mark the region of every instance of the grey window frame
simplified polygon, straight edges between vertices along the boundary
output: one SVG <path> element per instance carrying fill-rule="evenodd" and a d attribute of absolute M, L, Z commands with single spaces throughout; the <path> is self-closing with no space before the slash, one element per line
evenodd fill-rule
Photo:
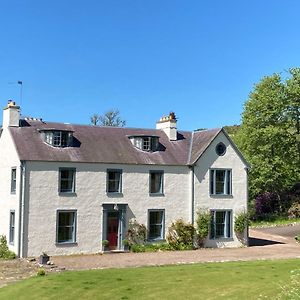
<path fill-rule="evenodd" d="M 59 194 L 75 194 L 76 180 L 76 168 L 61 167 L 60 169 L 59 167 L 59 181 L 58 188 Z M 62 190 L 61 183 L 62 183 L 62 179 L 61 174 L 62 171 L 71 171 L 73 172 L 72 183 L 72 188 L 69 192 L 69 190 Z"/>
<path fill-rule="evenodd" d="M 160 241 L 165 239 L 165 209 L 148 209 L 148 240 L 151 241 Z M 158 225 L 160 224 L 150 224 L 150 214 L 156 212 L 161 212 L 162 214 L 161 230 L 161 234 L 160 237 L 151 237 L 150 234 L 150 229 L 151 225 L 159 226 Z"/>
<path fill-rule="evenodd" d="M 107 169 L 106 174 L 106 193 L 109 194 L 122 194 L 122 184 L 123 170 L 121 169 Z M 109 188 L 109 184 L 110 180 L 109 177 L 109 173 L 118 173 L 119 175 L 119 182 L 118 191 L 110 191 Z"/>
<path fill-rule="evenodd" d="M 149 173 L 149 193 L 151 196 L 160 195 L 164 195 L 164 171 L 162 170 L 150 170 Z M 160 176 L 160 191 L 156 192 L 152 192 L 151 190 L 152 184 L 152 174 L 159 174 Z"/>
<path fill-rule="evenodd" d="M 16 183 L 17 173 L 17 169 L 16 167 L 12 167 L 11 170 L 11 186 L 10 191 L 11 189 L 11 194 L 16 194 Z"/>
<path fill-rule="evenodd" d="M 67 244 L 76 244 L 77 242 L 77 211 L 76 209 L 70 210 L 59 209 L 56 213 L 56 244 L 62 245 Z M 59 217 L 60 213 L 73 213 L 73 224 L 71 225 L 73 228 L 72 236 L 72 240 L 64 241 L 59 241 L 58 237 L 59 231 Z M 69 226 L 70 228 L 70 225 Z"/>
<path fill-rule="evenodd" d="M 48 144 L 54 146 L 52 147 L 63 148 L 68 147 L 70 146 L 72 142 L 73 134 L 71 131 L 59 130 L 46 130 L 48 131 L 44 131 L 44 141 Z"/>
<path fill-rule="evenodd" d="M 15 237 L 15 210 L 10 210 L 9 221 L 9 243 L 10 245 L 14 245 Z M 13 215 L 13 219 L 12 217 Z"/>
<path fill-rule="evenodd" d="M 233 215 L 232 210 L 226 209 L 212 209 L 211 211 L 210 209 L 211 215 L 210 234 L 210 239 L 228 239 L 232 238 L 232 231 L 233 221 L 232 223 L 233 218 L 232 213 Z M 224 228 L 223 227 L 224 232 L 222 236 L 221 235 L 217 235 L 217 222 L 216 224 L 217 217 L 217 213 L 225 213 Z"/>
<path fill-rule="evenodd" d="M 210 169 L 209 170 L 209 192 L 211 196 L 232 196 L 232 169 L 228 168 L 212 168 Z M 224 183 L 223 188 L 223 192 L 221 193 L 217 193 L 216 189 L 217 183 L 216 176 L 217 178 L 217 172 L 225 172 Z"/>

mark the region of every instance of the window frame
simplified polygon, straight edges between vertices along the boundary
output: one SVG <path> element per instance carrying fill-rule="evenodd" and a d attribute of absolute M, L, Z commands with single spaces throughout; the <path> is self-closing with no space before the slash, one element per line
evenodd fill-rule
<path fill-rule="evenodd" d="M 16 194 L 17 180 L 17 169 L 16 167 L 12 167 L 11 170 L 11 182 L 10 193 L 12 194 Z"/>
<path fill-rule="evenodd" d="M 232 210 L 228 209 L 211 209 L 210 211 L 211 215 L 210 230 L 210 234 L 209 232 L 210 239 L 216 240 L 219 239 L 232 239 L 233 229 L 233 215 Z M 224 229 L 223 227 L 224 232 L 222 237 L 216 234 L 217 230 L 217 222 L 216 224 L 217 217 L 217 213 L 224 213 L 225 211 Z"/>
<path fill-rule="evenodd" d="M 109 194 L 122 194 L 122 176 L 123 170 L 121 169 L 107 169 L 106 174 L 106 193 Z M 119 175 L 119 179 L 118 190 L 116 191 L 110 191 L 109 188 L 109 184 L 110 180 L 109 177 L 109 173 L 118 173 Z"/>
<path fill-rule="evenodd" d="M 52 130 L 41 130 L 43 133 L 44 142 L 56 148 L 63 148 L 70 147 L 72 143 L 73 135 L 73 131 L 63 130 L 54 129 Z"/>
<path fill-rule="evenodd" d="M 232 169 L 228 168 L 212 168 L 210 169 L 209 170 L 209 190 L 210 196 L 215 197 L 219 197 L 217 196 L 224 197 L 232 197 Z M 221 193 L 217 193 L 216 189 L 217 185 L 216 175 L 218 171 L 222 171 L 226 173 L 224 175 L 223 192 Z"/>
<path fill-rule="evenodd" d="M 15 210 L 10 210 L 9 219 L 9 243 L 10 245 L 14 245 L 15 239 L 15 219 L 16 215 L 15 214 Z M 13 219 L 12 217 L 13 215 Z"/>
<path fill-rule="evenodd" d="M 75 193 L 76 189 L 76 168 L 61 167 L 60 169 L 59 167 L 59 179 L 58 190 L 59 194 L 66 195 L 76 194 Z M 61 172 L 63 171 L 71 171 L 73 172 L 72 183 L 72 189 L 71 191 L 67 190 L 62 190 L 62 181 Z"/>
<path fill-rule="evenodd" d="M 148 209 L 148 228 L 147 233 L 149 242 L 150 241 L 161 241 L 165 239 L 165 209 Z M 150 214 L 153 213 L 158 213 L 156 212 L 161 212 L 162 214 L 162 219 L 161 224 L 157 223 L 158 224 L 151 224 L 150 221 Z M 150 234 L 150 229 L 151 225 L 157 226 L 161 226 L 161 233 L 159 237 L 151 237 Z"/>
<path fill-rule="evenodd" d="M 164 195 L 164 171 L 162 170 L 150 170 L 149 173 L 149 195 L 152 196 L 159 196 Z M 160 176 L 160 190 L 157 192 L 153 192 L 151 191 L 152 183 L 152 174 L 159 174 Z"/>
<path fill-rule="evenodd" d="M 58 209 L 56 213 L 56 244 L 60 245 L 71 244 L 76 244 L 77 242 L 77 210 L 75 209 L 67 210 L 61 209 L 63 210 Z M 72 235 L 72 240 L 63 241 L 59 241 L 59 236 L 58 238 L 59 230 L 59 217 L 60 213 L 73 213 L 73 224 L 71 225 L 73 228 Z M 69 224 L 68 226 L 70 226 Z"/>

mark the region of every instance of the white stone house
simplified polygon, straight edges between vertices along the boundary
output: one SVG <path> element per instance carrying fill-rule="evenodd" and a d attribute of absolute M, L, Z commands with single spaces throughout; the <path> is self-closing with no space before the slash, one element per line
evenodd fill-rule
<path fill-rule="evenodd" d="M 9 246 L 19 257 L 37 256 L 44 252 L 50 255 L 58 255 L 88 253 L 96 253 L 102 250 L 102 241 L 108 239 L 110 249 L 123 250 L 123 244 L 130 219 L 135 219 L 147 227 L 149 241 L 160 241 L 165 239 L 168 228 L 172 222 L 180 218 L 195 224 L 198 209 L 210 210 L 213 219 L 209 236 L 204 244 L 209 247 L 237 247 L 241 244 L 234 231 L 234 220 L 236 215 L 247 210 L 247 178 L 248 164 L 224 130 L 218 129 L 189 132 L 177 130 L 177 123 L 174 113 L 156 123 L 156 129 L 150 129 L 103 127 L 46 122 L 40 119 L 20 119 L 20 108 L 10 101 L 3 111 L 3 123 L 0 139 L 0 233 L 7 236 Z"/>

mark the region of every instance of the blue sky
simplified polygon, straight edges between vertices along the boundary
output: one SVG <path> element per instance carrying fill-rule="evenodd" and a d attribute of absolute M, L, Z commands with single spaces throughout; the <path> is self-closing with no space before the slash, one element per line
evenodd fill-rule
<path fill-rule="evenodd" d="M 263 76 L 300 66 L 300 1 L 294 0 L 281 1 L 273 0 L 231 1 L 217 0 L 213 1 L 141 0 L 132 1 L 100 0 L 71 1 L 67 0 L 33 1 L 0 0 L 0 104 L 4 107 L 9 98 L 20 102 L 19 85 L 10 83 L 23 80 L 22 114 L 29 116 L 41 117 L 45 120 L 74 123 L 88 124 L 93 113 L 101 114 L 111 108 L 118 108 L 129 127 L 153 128 L 160 117 L 174 111 L 178 117 L 178 128 L 186 130 L 220 127 L 239 123 L 244 103 L 253 87 Z"/>

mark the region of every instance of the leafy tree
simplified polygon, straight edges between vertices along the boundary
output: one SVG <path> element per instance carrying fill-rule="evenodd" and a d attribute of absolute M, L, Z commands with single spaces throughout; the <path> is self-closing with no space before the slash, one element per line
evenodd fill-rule
<path fill-rule="evenodd" d="M 90 117 L 91 123 L 93 125 L 105 126 L 109 126 L 122 127 L 126 125 L 126 121 L 121 119 L 119 110 L 115 109 L 112 109 L 106 112 L 102 115 L 95 114 Z"/>
<path fill-rule="evenodd" d="M 299 138 L 300 90 L 300 69 L 290 69 L 288 78 L 283 80 L 279 74 L 275 74 L 263 78 L 254 88 L 245 104 L 242 116 L 242 124 L 235 137 L 236 142 L 250 163 L 252 167 L 249 178 L 250 188 L 250 197 L 254 197 L 264 192 L 272 192 L 276 194 L 280 204 L 280 193 L 284 190 L 292 186 L 295 182 L 299 181 L 300 153 Z"/>

